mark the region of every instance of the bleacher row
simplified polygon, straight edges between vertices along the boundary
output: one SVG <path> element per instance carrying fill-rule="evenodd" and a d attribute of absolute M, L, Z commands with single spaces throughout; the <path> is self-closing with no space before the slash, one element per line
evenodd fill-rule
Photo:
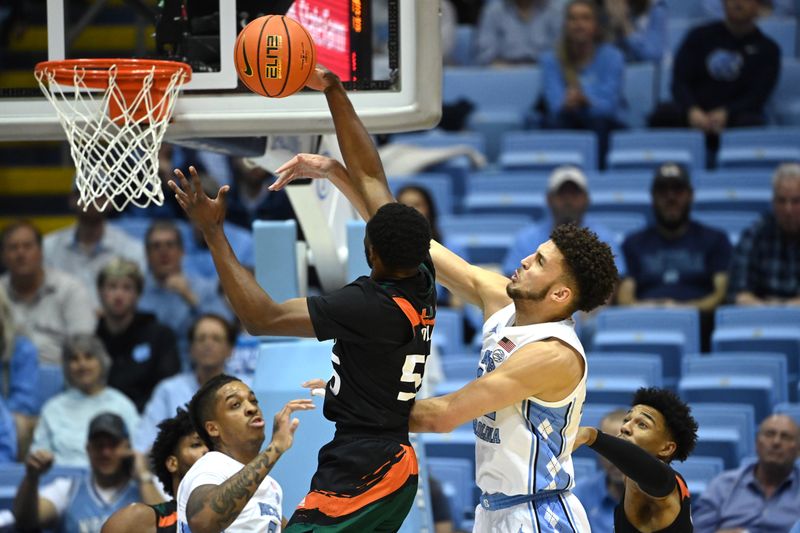
<path fill-rule="evenodd" d="M 749 307 L 723 306 L 716 311 L 711 354 L 699 354 L 699 313 L 692 309 L 605 308 L 596 316 L 596 335 L 591 346 L 587 346 L 589 370 L 582 425 L 598 427 L 603 416 L 615 409 L 629 407 L 635 390 L 647 386 L 666 387 L 675 391 L 689 403 L 699 424 L 698 445 L 688 460 L 674 467 L 685 477 L 694 497 L 701 493 L 708 481 L 724 469 L 735 468 L 745 461 L 754 459 L 756 429 L 761 420 L 774 411 L 789 414 L 800 424 L 800 386 L 798 379 L 800 356 L 800 308 L 783 306 L 754 308 Z M 468 423 L 449 435 L 427 435 L 423 437 L 430 470 L 439 477 L 460 508 L 456 516 L 468 522 L 477 497 L 477 488 L 474 484 L 474 436 Z M 453 341 L 463 336 L 461 310 L 439 309 L 433 340 L 440 349 L 446 381 L 439 385 L 436 393 L 443 394 L 459 388 L 477 376 L 477 349 Z M 598 468 L 594 451 L 582 449 L 575 454 L 576 482 L 590 475 Z"/>

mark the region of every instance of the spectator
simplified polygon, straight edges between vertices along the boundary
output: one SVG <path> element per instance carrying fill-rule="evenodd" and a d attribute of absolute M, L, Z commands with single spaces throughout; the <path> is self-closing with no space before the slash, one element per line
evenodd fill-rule
<path fill-rule="evenodd" d="M 27 458 L 25 464 L 26 473 L 18 489 L 14 503 L 14 513 L 19 530 L 34 530 L 59 527 L 59 531 L 67 533 L 99 533 L 105 520 L 116 511 L 139 500 L 152 505 L 163 499 L 153 483 L 155 477 L 148 471 L 146 458 L 133 454 L 130 448 L 128 429 L 122 418 L 110 412 L 102 412 L 92 418 L 81 438 L 89 458 L 89 472 L 78 478 L 60 477 L 40 489 L 38 480 L 53 466 L 54 458 L 48 451 L 40 450 L 33 451 Z"/>
<path fill-rule="evenodd" d="M 143 452 L 150 448 L 157 433 L 157 424 L 175 413 L 176 409 L 187 404 L 197 390 L 211 378 L 224 372 L 226 362 L 230 356 L 236 341 L 236 330 L 224 317 L 208 314 L 199 317 L 191 327 L 188 334 L 190 341 L 190 354 L 193 370 L 184 372 L 161 381 L 155 388 L 144 410 L 142 420 L 134 435 L 134 447 Z"/>
<path fill-rule="evenodd" d="M 622 262 L 622 256 L 610 231 L 603 226 L 592 222 L 590 217 L 585 217 L 590 201 L 587 176 L 578 168 L 573 166 L 561 166 L 552 171 L 548 183 L 547 201 L 551 218 L 539 224 L 533 224 L 519 231 L 503 263 L 503 272 L 509 277 L 519 265 L 521 260 L 530 255 L 530 250 L 549 239 L 552 229 L 563 224 L 572 223 L 589 228 L 596 233 L 601 240 L 609 244 L 614 255 L 619 273 L 624 274 L 625 266 Z"/>
<path fill-rule="evenodd" d="M 621 122 L 624 65 L 624 57 L 616 47 L 602 42 L 602 33 L 600 25 L 599 8 L 593 0 L 572 0 L 567 4 L 561 40 L 553 51 L 542 54 L 542 77 L 545 112 L 543 126 L 547 128 L 590 130 L 598 135 L 599 160 L 602 168 L 607 149 L 609 131 L 623 126 Z"/>
<path fill-rule="evenodd" d="M 800 429 L 790 417 L 785 415 L 771 415 L 762 422 L 756 438 L 757 461 L 745 463 L 737 469 L 724 472 L 709 482 L 707 487 L 698 500 L 694 510 L 693 519 L 695 533 L 713 533 L 722 530 L 733 532 L 771 532 L 788 531 L 800 517 L 800 467 L 796 462 L 800 448 Z"/>
<path fill-rule="evenodd" d="M 607 14 L 609 30 L 613 41 L 623 52 L 627 61 L 631 62 L 642 61 L 661 61 L 666 46 L 668 10 L 665 0 L 605 0 L 604 5 Z"/>
<path fill-rule="evenodd" d="M 144 290 L 139 303 L 140 310 L 152 312 L 161 323 L 171 327 L 177 336 L 180 355 L 186 369 L 186 359 L 187 333 L 191 325 L 201 313 L 218 313 L 229 319 L 233 316 L 219 292 L 218 283 L 204 278 L 189 276 L 183 272 L 184 243 L 181 233 L 177 226 L 169 221 L 155 221 L 147 230 L 145 241 L 149 272 L 145 280 Z M 167 415 L 171 415 L 173 409 Z"/>
<path fill-rule="evenodd" d="M 573 492 L 585 507 L 592 533 L 614 533 L 614 509 L 621 502 L 624 491 L 624 477 L 620 470 L 602 455 L 597 455 L 601 470 L 589 478 L 576 480 L 576 486 Z M 627 412 L 622 409 L 617 409 L 607 414 L 600 422 L 600 431 L 611 436 L 619 436 Z"/>
<path fill-rule="evenodd" d="M 438 224 L 438 210 L 429 190 L 423 187 L 415 185 L 407 185 L 400 188 L 397 192 L 397 201 L 403 204 L 414 208 L 424 216 L 428 221 L 431 228 L 432 238 L 438 242 L 442 243 L 442 239 Z"/>
<path fill-rule="evenodd" d="M 14 321 L 10 303 L 4 288 L 0 284 L 0 397 L 13 417 L 16 439 L 16 448 L 23 458 L 26 454 L 40 407 L 37 392 L 39 373 L 36 348 L 28 338 L 22 335 L 21 328 Z"/>
<path fill-rule="evenodd" d="M 787 163 L 779 166 L 773 177 L 773 190 L 772 211 L 744 232 L 734 252 L 731 267 L 729 297 L 734 303 L 741 305 L 768 304 L 800 304 L 800 163 Z"/>
<path fill-rule="evenodd" d="M 780 67 L 780 52 L 777 44 L 756 26 L 759 8 L 759 0 L 724 0 L 725 19 L 696 27 L 689 32 L 680 47 L 674 60 L 672 80 L 672 102 L 660 105 L 651 118 L 651 125 L 657 127 L 691 127 L 703 131 L 707 136 L 707 147 L 714 151 L 718 146 L 718 135 L 728 127 L 755 126 L 765 124 L 764 107 L 777 83 Z"/>
<path fill-rule="evenodd" d="M 494 65 L 532 63 L 539 61 L 541 54 L 554 46 L 558 37 L 561 15 L 560 3 L 552 0 L 500 0 L 486 3 L 480 15 L 477 31 L 476 62 L 482 65 Z"/>
<path fill-rule="evenodd" d="M 11 413 L 6 406 L 4 398 L 0 397 L 0 464 L 16 462 L 18 454 L 18 442 L 17 431 L 15 425 L 15 421 Z"/>
<path fill-rule="evenodd" d="M 250 230 L 254 220 L 283 220 L 296 219 L 294 211 L 285 191 L 270 191 L 266 186 L 275 178 L 271 173 L 247 159 L 234 159 L 234 180 L 227 198 L 228 202 L 226 221 L 244 228 Z M 216 187 L 211 194 L 216 194 Z"/>
<path fill-rule="evenodd" d="M 99 303 L 96 284 L 97 274 L 113 257 L 123 257 L 136 262 L 140 267 L 144 268 L 144 249 L 142 243 L 125 232 L 106 223 L 106 215 L 99 211 L 92 202 L 84 209 L 79 204 L 78 190 L 73 189 L 70 198 L 70 206 L 77 216 L 77 223 L 66 228 L 47 234 L 44 239 L 44 260 L 47 267 L 58 268 L 79 279 L 90 293 L 95 310 L 99 308 Z"/>
<path fill-rule="evenodd" d="M 94 331 L 97 319 L 92 311 L 91 300 L 82 284 L 75 278 L 58 270 L 43 267 L 42 235 L 30 222 L 21 220 L 13 223 L 4 230 L 2 236 L 2 257 L 7 273 L 0 277 L 0 281 L 10 298 L 15 322 L 25 327 L 38 351 L 40 364 L 61 365 L 62 344 L 69 335 Z"/>
<path fill-rule="evenodd" d="M 766 17 L 773 16 L 780 17 L 793 17 L 797 16 L 797 4 L 795 0 L 759 0 L 759 17 Z M 702 0 L 702 4 L 704 13 L 708 18 L 719 19 L 723 18 L 724 14 L 723 6 L 724 0 Z"/>
<path fill-rule="evenodd" d="M 139 418 L 135 405 L 124 394 L 106 385 L 111 360 L 100 339 L 93 335 L 81 334 L 70 337 L 65 343 L 63 358 L 64 373 L 68 388 L 46 402 L 35 430 L 31 449 L 35 451 L 45 450 L 52 454 L 56 464 L 63 466 L 88 466 L 85 437 L 91 420 L 100 413 L 107 412 L 117 414 L 124 420 L 126 427 L 136 427 Z"/>
<path fill-rule="evenodd" d="M 618 292 L 618 304 L 623 305 L 681 305 L 697 307 L 701 314 L 701 326 L 704 351 L 708 351 L 714 311 L 725 299 L 731 255 L 731 245 L 725 233 L 692 220 L 690 216 L 693 193 L 689 175 L 683 166 L 667 162 L 656 170 L 651 189 L 652 200 L 655 223 L 628 236 L 623 243 L 623 251 L 629 275 L 623 279 Z"/>
<path fill-rule="evenodd" d="M 183 264 L 185 274 L 190 277 L 200 277 L 213 280 L 218 279 L 213 261 L 207 245 L 200 231 L 193 224 L 191 232 L 192 238 L 187 244 Z M 255 254 L 251 230 L 243 228 L 234 224 L 226 224 L 224 230 L 234 251 L 247 268 L 254 270 Z"/>
<path fill-rule="evenodd" d="M 136 263 L 125 259 L 115 258 L 105 265 L 98 275 L 96 282 L 102 306 L 102 314 L 97 327 L 97 333 L 111 357 L 111 365 L 107 383 L 128 396 L 141 412 L 158 382 L 180 371 L 181 366 L 175 335 L 171 329 L 159 323 L 153 314 L 137 311 L 137 304 L 144 285 L 144 278 Z"/>

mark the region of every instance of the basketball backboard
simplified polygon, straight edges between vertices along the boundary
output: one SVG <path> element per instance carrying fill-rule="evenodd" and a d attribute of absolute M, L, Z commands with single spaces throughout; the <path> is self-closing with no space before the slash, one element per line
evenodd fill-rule
<path fill-rule="evenodd" d="M 64 136 L 54 110 L 40 93 L 32 74 L 37 61 L 86 57 L 112 57 L 183 58 L 193 66 L 193 78 L 179 99 L 166 138 L 172 141 L 195 138 L 264 136 L 269 134 L 330 133 L 333 127 L 323 95 L 307 91 L 279 100 L 256 95 L 239 86 L 233 65 L 233 45 L 239 28 L 253 16 L 270 13 L 287 14 L 302 23 L 316 39 L 319 61 L 345 79 L 355 107 L 368 128 L 375 133 L 424 129 L 437 124 L 441 111 L 441 64 L 438 0 L 235 0 L 161 0 L 33 0 L 16 3 L 20 6 L 4 21 L 0 12 L 0 38 L 4 37 L 4 75 L 0 76 L 0 140 L 60 140 Z"/>

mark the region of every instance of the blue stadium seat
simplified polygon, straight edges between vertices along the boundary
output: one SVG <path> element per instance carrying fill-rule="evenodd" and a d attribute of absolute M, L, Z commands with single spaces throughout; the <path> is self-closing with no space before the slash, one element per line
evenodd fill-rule
<path fill-rule="evenodd" d="M 586 384 L 587 389 L 586 402 L 596 403 L 630 405 L 636 390 L 643 387 L 661 387 L 663 383 L 661 358 L 657 355 L 626 353 L 612 355 L 595 352 L 588 357 L 588 363 L 589 369 Z"/>
<path fill-rule="evenodd" d="M 725 130 L 721 135 L 718 157 L 718 166 L 722 168 L 740 168 L 744 167 L 774 169 L 780 162 L 800 160 L 800 145 L 798 141 L 800 137 L 800 127 L 774 127 L 772 128 L 745 128 Z"/>
<path fill-rule="evenodd" d="M 753 405 L 756 417 L 759 421 L 770 413 L 774 404 L 788 400 L 786 357 L 782 354 L 762 353 L 744 357 L 719 354 L 708 356 L 687 355 L 683 361 L 683 374 L 677 387 L 682 397 L 690 402 L 733 402 Z"/>
<path fill-rule="evenodd" d="M 348 281 L 354 280 L 359 277 L 365 275 L 369 275 L 371 270 L 366 260 L 363 250 L 363 245 L 366 229 L 366 223 L 362 220 L 348 220 L 346 227 L 346 234 L 348 250 L 346 269 L 346 276 Z"/>
<path fill-rule="evenodd" d="M 594 350 L 602 352 L 631 352 L 660 354 L 662 362 L 664 386 L 674 387 L 680 374 L 680 362 L 684 353 L 700 351 L 699 315 L 695 309 L 647 309 L 630 307 L 604 308 L 597 316 L 597 332 L 594 338 Z"/>
<path fill-rule="evenodd" d="M 432 343 L 437 346 L 442 355 L 446 357 L 452 354 L 459 354 L 464 353 L 464 347 L 463 340 L 464 336 L 463 329 L 463 316 L 461 311 L 457 309 L 439 307 L 437 310 L 432 338 Z"/>
<path fill-rule="evenodd" d="M 37 390 L 37 397 L 39 408 L 43 406 L 46 401 L 64 390 L 65 385 L 62 365 L 57 365 L 43 364 L 39 366 L 39 378 Z"/>
<path fill-rule="evenodd" d="M 471 429 L 469 431 L 458 429 L 448 434 L 427 433 L 422 435 L 422 440 L 424 444 L 425 454 L 429 461 L 433 458 L 450 458 L 463 459 L 469 462 L 471 471 L 474 479 L 475 473 L 475 436 Z M 472 501 L 477 504 L 480 494 L 476 485 L 471 496 Z"/>
<path fill-rule="evenodd" d="M 777 43 L 781 51 L 782 58 L 795 58 L 796 54 L 797 32 L 797 20 L 792 17 L 767 17 L 758 19 L 757 24 L 762 31 Z"/>
<path fill-rule="evenodd" d="M 589 208 L 589 215 L 611 216 L 615 215 L 638 216 L 648 220 L 652 217 L 651 196 L 649 190 L 653 172 L 640 170 L 617 170 L 609 171 L 590 177 L 589 182 L 591 201 Z"/>
<path fill-rule="evenodd" d="M 259 284 L 273 298 L 277 301 L 283 301 L 300 296 L 298 274 L 296 224 L 295 220 L 277 221 L 258 220 L 253 223 L 253 241 L 255 253 L 255 277 Z"/>
<path fill-rule="evenodd" d="M 695 0 L 669 0 L 668 3 L 670 18 L 682 18 L 691 20 L 697 23 L 702 22 L 707 15 L 704 9 L 701 1 Z"/>
<path fill-rule="evenodd" d="M 648 218 L 645 214 L 633 211 L 629 212 L 598 211 L 588 212 L 584 219 L 586 225 L 590 227 L 594 225 L 602 225 L 613 233 L 616 245 L 620 246 L 628 235 L 643 228 L 647 225 Z"/>
<path fill-rule="evenodd" d="M 652 170 L 659 164 L 670 161 L 683 164 L 690 168 L 699 169 L 705 168 L 705 142 L 702 132 L 686 129 L 679 129 L 671 130 L 658 130 L 618 131 L 612 132 L 607 164 L 609 169 L 636 168 Z"/>
<path fill-rule="evenodd" d="M 800 425 L 800 403 L 793 403 L 783 402 L 775 405 L 773 412 L 777 414 L 785 414 L 793 418 L 798 425 Z"/>
<path fill-rule="evenodd" d="M 647 117 L 652 111 L 655 105 L 656 77 L 656 68 L 654 63 L 643 63 L 626 64 L 624 80 L 623 93 L 625 104 L 625 111 L 623 121 L 629 128 L 640 128 L 646 126 Z"/>
<path fill-rule="evenodd" d="M 477 490 L 475 482 L 475 473 L 471 463 L 467 459 L 439 457 L 429 457 L 426 462 L 429 473 L 441 483 L 442 489 L 450 504 L 453 518 L 454 529 L 465 529 L 465 522 L 474 519 L 474 512 L 477 501 L 473 497 Z"/>
<path fill-rule="evenodd" d="M 794 383 L 800 378 L 800 327 L 800 308 L 789 306 L 760 306 L 756 307 L 742 306 L 722 306 L 715 312 L 715 328 L 712 334 L 712 350 L 719 352 L 774 352 L 786 354 L 788 364 L 788 375 L 790 391 L 795 391 Z"/>
<path fill-rule="evenodd" d="M 546 190 L 549 173 L 533 173 L 529 171 L 476 171 L 468 174 L 465 185 L 466 192 L 463 201 L 463 212 L 469 213 L 522 214 L 537 220 L 545 217 L 546 211 Z"/>
<path fill-rule="evenodd" d="M 693 208 L 695 212 L 712 210 L 717 211 L 724 210 L 762 213 L 768 209 L 772 198 L 771 170 L 755 168 L 743 168 L 741 169 L 721 169 L 711 172 L 696 172 L 693 181 L 694 191 L 694 201 Z"/>
<path fill-rule="evenodd" d="M 593 132 L 566 130 L 553 130 L 536 132 L 512 132 L 503 134 L 498 162 L 503 169 L 522 169 L 547 171 L 561 165 L 575 165 L 588 171 L 597 170 L 597 139 Z"/>
<path fill-rule="evenodd" d="M 445 245 L 452 250 L 460 254 L 471 263 L 501 263 L 509 248 L 513 243 L 517 231 L 529 224 L 532 219 L 524 215 L 499 215 L 489 214 L 483 215 L 474 214 L 470 215 L 442 217 L 439 222 Z"/>
<path fill-rule="evenodd" d="M 683 462 L 673 464 L 673 468 L 682 475 L 686 482 L 691 496 L 694 502 L 704 492 L 709 482 L 726 468 L 722 459 L 718 457 L 709 457 L 696 455 L 692 455 Z"/>
<path fill-rule="evenodd" d="M 581 482 L 581 481 L 589 478 L 595 474 L 598 469 L 596 458 L 578 457 L 574 457 L 573 455 L 572 460 L 574 472 L 574 478 L 577 484 Z"/>
<path fill-rule="evenodd" d="M 673 100 L 671 92 L 671 83 L 673 67 L 673 59 L 670 55 L 666 55 L 659 64 L 658 82 L 657 91 L 657 102 L 668 102 Z"/>
<path fill-rule="evenodd" d="M 726 233 L 732 245 L 736 246 L 743 231 L 750 227 L 761 217 L 761 213 L 754 211 L 735 211 L 697 210 L 692 213 L 692 218 L 697 221 L 717 229 Z"/>
<path fill-rule="evenodd" d="M 441 358 L 442 370 L 446 380 L 457 380 L 470 381 L 478 378 L 478 360 L 477 353 L 465 352 L 466 353 L 449 354 Z"/>
<path fill-rule="evenodd" d="M 700 456 L 712 456 L 720 458 L 727 468 L 735 468 L 739 463 L 741 459 L 754 453 L 756 424 L 755 411 L 752 405 L 731 402 L 717 403 L 691 403 L 692 414 L 699 426 L 697 444 L 693 454 Z"/>
<path fill-rule="evenodd" d="M 443 78 L 443 102 L 452 104 L 462 98 L 474 103 L 475 107 L 468 119 L 468 129 L 482 133 L 486 138 L 486 155 L 491 161 L 495 160 L 499 152 L 501 136 L 504 132 L 523 129 L 526 123 L 526 118 L 533 110 L 535 101 L 541 90 L 541 72 L 537 66 L 524 66 L 499 69 L 489 69 L 485 67 L 445 68 Z"/>
<path fill-rule="evenodd" d="M 767 110 L 771 123 L 787 126 L 800 126 L 800 95 L 797 90 L 800 85 L 800 59 L 783 57 L 781 63 L 780 78 L 767 106 Z"/>
<path fill-rule="evenodd" d="M 445 173 L 420 173 L 416 174 L 389 177 L 388 182 L 392 192 L 396 195 L 401 188 L 412 185 L 424 188 L 429 192 L 435 204 L 438 215 L 454 214 L 456 205 L 451 176 Z"/>
<path fill-rule="evenodd" d="M 672 7 L 670 7 L 670 15 L 667 21 L 667 42 L 666 49 L 668 53 L 673 56 L 677 53 L 687 34 L 691 28 L 700 24 L 698 20 L 676 14 L 672 12 Z M 694 0 L 687 0 L 698 7 L 702 3 Z"/>
<path fill-rule="evenodd" d="M 583 426 L 599 428 L 602 419 L 609 413 L 617 409 L 622 409 L 626 410 L 631 406 L 628 404 L 610 404 L 584 403 L 580 421 L 580 425 Z M 596 458 L 596 453 L 587 446 L 583 446 L 573 453 L 573 458 L 585 458 L 594 461 Z M 589 376 L 593 372 L 591 360 L 589 363 Z"/>

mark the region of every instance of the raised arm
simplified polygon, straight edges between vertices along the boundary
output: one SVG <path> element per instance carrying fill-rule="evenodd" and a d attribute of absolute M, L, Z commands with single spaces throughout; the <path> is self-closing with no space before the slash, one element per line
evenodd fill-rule
<path fill-rule="evenodd" d="M 379 155 L 368 132 L 356 113 L 338 77 L 319 66 L 308 87 L 324 91 L 333 119 L 339 146 L 345 163 L 345 167 L 322 156 L 307 154 L 300 154 L 278 169 L 279 179 L 272 188 L 277 190 L 297 177 L 325 178 L 332 181 L 367 220 L 384 204 L 395 201 L 389 188 Z M 490 314 L 511 302 L 504 290 L 509 280 L 500 275 L 471 265 L 438 243 L 432 242 L 431 253 L 437 272 L 437 280 L 459 297 L 484 309 L 486 314 Z"/>
<path fill-rule="evenodd" d="M 177 168 L 174 173 L 180 182 L 180 187 L 172 180 L 168 181 L 170 188 L 174 191 L 178 202 L 190 218 L 201 230 L 214 261 L 221 285 L 236 314 L 248 332 L 255 335 L 280 335 L 310 337 L 315 336 L 305 298 L 290 299 L 282 303 L 275 302 L 259 285 L 250 271 L 241 265 L 235 255 L 223 231 L 223 223 L 225 215 L 225 199 L 229 189 L 228 185 L 221 187 L 215 199 L 209 198 L 203 190 L 197 173 L 194 167 L 190 167 L 191 182 Z"/>
<path fill-rule="evenodd" d="M 225 529 L 233 523 L 280 457 L 292 444 L 294 433 L 299 423 L 298 419 L 291 419 L 291 414 L 296 410 L 306 410 L 315 408 L 312 400 L 290 400 L 274 418 L 274 426 L 272 442 L 249 463 L 233 476 L 220 485 L 209 484 L 201 485 L 192 490 L 187 503 L 186 516 L 191 531 L 195 533 L 216 533 Z"/>
<path fill-rule="evenodd" d="M 530 344 L 520 349 L 500 366 L 456 391 L 447 395 L 416 401 L 411 412 L 409 429 L 413 432 L 449 432 L 465 422 L 479 417 L 484 414 L 499 410 L 533 396 L 548 402 L 560 401 L 571 393 L 579 383 L 584 373 L 584 363 L 582 357 L 558 340 L 547 340 Z"/>

